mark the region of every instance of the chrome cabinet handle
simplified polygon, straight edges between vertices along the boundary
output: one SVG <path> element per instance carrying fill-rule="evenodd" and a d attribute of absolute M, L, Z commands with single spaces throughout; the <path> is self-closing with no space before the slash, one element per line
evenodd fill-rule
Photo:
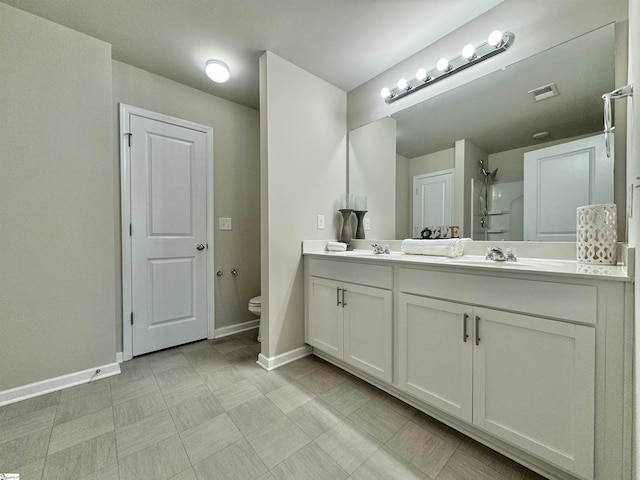
<path fill-rule="evenodd" d="M 345 295 L 347 291 L 346 289 L 342 289 L 342 306 L 343 308 L 348 305 L 347 304 L 345 300 Z"/>
<path fill-rule="evenodd" d="M 475 345 L 479 345 L 480 341 L 479 325 L 481 320 L 479 316 L 476 316 L 475 319 Z"/>
<path fill-rule="evenodd" d="M 337 306 L 340 306 L 341 304 L 340 297 L 340 293 L 341 289 L 338 287 L 337 286 L 336 292 L 337 296 L 336 297 L 337 302 Z"/>
<path fill-rule="evenodd" d="M 203 250 L 206 247 L 201 243 L 197 245 L 196 248 L 199 251 Z"/>
<path fill-rule="evenodd" d="M 463 342 L 465 342 L 466 343 L 469 336 L 467 330 L 467 323 L 469 315 L 465 313 L 464 315 L 463 313 Z"/>

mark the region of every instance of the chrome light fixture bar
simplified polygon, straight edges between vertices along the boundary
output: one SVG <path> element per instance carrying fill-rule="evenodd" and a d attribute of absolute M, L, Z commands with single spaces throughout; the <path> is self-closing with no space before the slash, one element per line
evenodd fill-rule
<path fill-rule="evenodd" d="M 514 43 L 515 35 L 511 32 L 503 33 L 499 31 L 494 31 L 489 35 L 488 40 L 475 47 L 469 44 L 464 47 L 461 54 L 450 60 L 442 58 L 437 62 L 437 66 L 431 70 L 420 68 L 416 73 L 416 78 L 409 81 L 403 78 L 399 80 L 397 85 L 394 89 L 384 88 L 380 92 L 385 102 L 389 104 L 425 87 L 435 83 L 456 73 L 501 53 L 507 50 Z"/>

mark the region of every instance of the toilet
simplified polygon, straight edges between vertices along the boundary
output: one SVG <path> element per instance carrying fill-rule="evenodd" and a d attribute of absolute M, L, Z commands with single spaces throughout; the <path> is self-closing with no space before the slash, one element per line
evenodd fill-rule
<path fill-rule="evenodd" d="M 250 299 L 248 303 L 248 310 L 256 316 L 261 317 L 261 296 L 257 296 Z M 259 325 L 257 340 L 260 342 L 261 340 L 261 326 Z"/>

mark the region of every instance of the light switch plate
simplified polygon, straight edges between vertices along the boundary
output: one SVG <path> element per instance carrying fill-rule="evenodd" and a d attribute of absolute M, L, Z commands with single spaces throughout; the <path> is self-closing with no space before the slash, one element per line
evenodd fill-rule
<path fill-rule="evenodd" d="M 364 221 L 364 226 L 365 230 L 370 230 L 371 228 L 371 223 L 370 218 L 365 218 Z"/>
<path fill-rule="evenodd" d="M 325 219 L 324 215 L 317 215 L 317 229 L 324 229 L 325 227 Z"/>
<path fill-rule="evenodd" d="M 232 218 L 226 217 L 219 217 L 219 230 L 232 230 Z"/>

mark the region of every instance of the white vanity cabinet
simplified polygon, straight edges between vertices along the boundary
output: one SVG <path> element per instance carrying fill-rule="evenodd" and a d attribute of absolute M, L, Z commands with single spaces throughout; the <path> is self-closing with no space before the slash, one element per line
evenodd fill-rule
<path fill-rule="evenodd" d="M 314 347 L 385 382 L 391 382 L 392 378 L 392 283 L 392 271 L 391 267 L 350 264 L 328 261 L 311 260 L 307 265 L 308 275 L 305 284 L 307 303 L 305 342 Z M 370 285 L 363 285 L 345 280 L 357 280 Z"/>
<path fill-rule="evenodd" d="M 434 299 L 404 293 L 399 295 L 398 342 L 399 388 L 434 406 L 585 478 L 593 478 L 594 426 L 595 329 L 591 327 Z"/>
<path fill-rule="evenodd" d="M 345 253 L 344 257 L 318 253 L 305 254 L 305 339 L 317 355 L 349 371 L 467 435 L 554 480 L 626 480 L 631 475 L 632 416 L 631 379 L 633 275 L 618 267 L 607 268 L 578 265 L 569 261 L 549 261 L 545 270 L 528 267 L 526 263 L 458 266 L 451 260 L 408 255 L 376 256 Z"/>

